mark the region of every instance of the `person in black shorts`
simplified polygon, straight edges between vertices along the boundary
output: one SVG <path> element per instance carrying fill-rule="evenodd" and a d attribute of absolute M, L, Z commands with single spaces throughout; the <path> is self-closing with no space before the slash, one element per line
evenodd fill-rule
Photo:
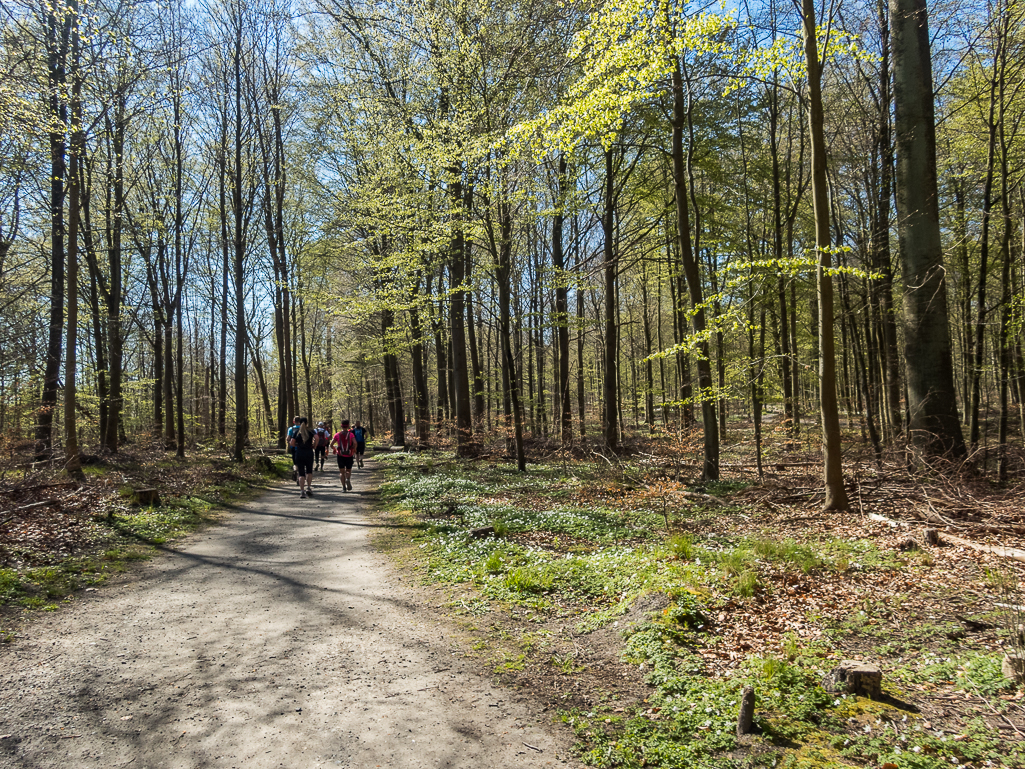
<path fill-rule="evenodd" d="M 317 437 L 317 443 L 315 451 L 315 455 L 314 468 L 323 471 L 327 451 L 331 436 L 326 427 L 325 422 L 320 421 L 315 430 Z"/>
<path fill-rule="evenodd" d="M 356 442 L 356 447 L 355 458 L 359 468 L 363 468 L 363 457 L 365 452 L 367 439 L 369 435 L 369 431 L 365 427 L 361 426 L 361 422 L 356 419 L 352 432 Z"/>
<path fill-rule="evenodd" d="M 299 498 L 303 499 L 312 494 L 312 479 L 315 450 L 317 443 L 317 437 L 316 432 L 308 428 L 307 419 L 304 417 L 300 419 L 299 430 L 292 436 L 291 443 L 295 450 L 293 456 L 297 474 L 297 481 L 301 494 Z"/>
<path fill-rule="evenodd" d="M 350 428 L 348 420 L 343 420 L 340 431 L 333 436 L 332 443 L 337 459 L 339 475 L 344 491 L 352 491 L 351 475 L 356 447 L 356 441 Z"/>

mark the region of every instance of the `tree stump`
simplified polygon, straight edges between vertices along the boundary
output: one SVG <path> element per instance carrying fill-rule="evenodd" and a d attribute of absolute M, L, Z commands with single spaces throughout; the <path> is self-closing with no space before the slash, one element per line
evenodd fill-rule
<path fill-rule="evenodd" d="M 836 692 L 842 691 L 876 700 L 881 697 L 882 671 L 877 665 L 858 661 L 846 660 L 840 662 L 838 666 L 827 675 L 823 683 L 823 688 Z"/>
<path fill-rule="evenodd" d="M 938 530 L 934 528 L 926 528 L 923 533 L 925 543 L 932 546 L 936 546 L 940 544 L 940 538 Z"/>
<path fill-rule="evenodd" d="M 161 506 L 161 501 L 158 488 L 142 488 L 140 489 L 134 489 L 132 493 L 132 499 L 134 504 L 141 506 Z"/>
<path fill-rule="evenodd" d="M 470 536 L 475 539 L 483 539 L 495 534 L 494 526 L 488 526 L 479 528 L 470 531 Z"/>
<path fill-rule="evenodd" d="M 1002 672 L 1005 677 L 1017 683 L 1025 683 L 1025 656 L 1013 653 L 1005 654 L 1002 664 Z"/>
<path fill-rule="evenodd" d="M 753 686 L 746 686 L 743 690 L 739 708 L 737 727 L 737 733 L 738 737 L 753 733 L 753 720 L 755 705 L 755 694 Z"/>

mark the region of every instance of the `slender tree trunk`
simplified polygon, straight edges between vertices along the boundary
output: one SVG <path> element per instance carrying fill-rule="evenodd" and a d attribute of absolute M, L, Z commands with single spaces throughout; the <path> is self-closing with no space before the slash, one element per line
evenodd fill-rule
<path fill-rule="evenodd" d="M 1006 116 L 1006 74 L 1007 52 L 1011 8 L 999 2 L 998 8 L 1001 13 L 998 61 L 999 135 L 1002 233 L 1000 242 L 1001 272 L 1001 306 L 999 331 L 998 362 L 999 367 L 998 478 L 1001 483 L 1007 482 L 1009 461 L 1007 454 L 1009 422 L 1009 396 L 1011 369 L 1012 259 L 1012 240 L 1014 225 L 1011 216 L 1011 193 L 1009 179 L 1010 172 L 1008 131 Z"/>
<path fill-rule="evenodd" d="M 617 450 L 619 441 L 618 420 L 619 395 L 618 386 L 618 357 L 617 292 L 618 267 L 615 248 L 615 198 L 613 148 L 605 149 L 604 210 L 602 219 L 604 252 L 604 337 L 603 422 L 604 445 L 610 450 Z"/>
<path fill-rule="evenodd" d="M 72 87 L 71 92 L 71 142 L 68 174 L 69 186 L 69 211 L 67 254 L 67 354 L 66 358 L 64 403 L 66 472 L 78 480 L 84 479 L 78 441 L 77 410 L 77 355 L 79 314 L 78 309 L 79 288 L 78 283 L 78 246 L 81 215 L 80 162 L 85 152 L 85 129 L 83 123 L 81 95 L 82 79 L 80 68 L 80 29 L 81 21 L 77 0 L 71 0 L 68 11 L 73 18 L 71 40 Z"/>
<path fill-rule="evenodd" d="M 706 329 L 703 296 L 698 264 L 693 252 L 691 240 L 686 171 L 684 161 L 683 137 L 687 107 L 680 64 L 678 60 L 674 64 L 672 79 L 673 91 L 672 144 L 673 180 L 676 206 L 679 252 L 693 309 L 692 322 L 693 333 L 699 338 L 697 362 L 699 397 L 701 403 L 704 440 L 704 450 L 702 479 L 707 480 L 719 480 L 719 433 L 712 379 L 708 343 L 704 337 Z M 679 299 L 682 306 L 682 295 Z"/>
<path fill-rule="evenodd" d="M 498 203 L 499 213 L 500 240 L 497 248 L 495 270 L 498 293 L 499 315 L 499 335 L 501 342 L 503 365 L 503 377 L 509 404 L 506 410 L 506 418 L 507 429 L 511 418 L 517 465 L 519 472 L 526 472 L 523 421 L 519 382 L 512 346 L 511 301 L 512 246 L 512 217 L 509 204 L 503 200 Z"/>
<path fill-rule="evenodd" d="M 776 260 L 781 263 L 783 259 L 783 239 L 784 233 L 782 191 L 782 175 L 779 158 L 780 144 L 778 135 L 779 117 L 779 87 L 777 78 L 774 72 L 769 98 L 769 136 L 772 159 L 773 221 L 773 253 Z M 791 367 L 790 337 L 787 324 L 784 322 L 779 325 L 779 344 L 781 352 L 780 364 L 784 406 L 784 420 L 790 423 L 792 430 L 794 413 L 793 381 Z M 786 296 L 786 276 L 781 272 L 776 279 L 776 291 L 780 317 L 784 319 L 788 317 Z"/>
<path fill-rule="evenodd" d="M 467 290 L 464 297 L 467 322 L 467 336 L 473 385 L 473 429 L 479 432 L 483 429 L 485 406 L 483 369 L 477 334 L 477 326 L 475 319 L 473 291 Z M 472 242 L 467 236 L 463 247 L 465 283 L 471 286 L 474 265 Z M 466 184 L 463 202 L 463 211 L 468 212 L 472 211 L 474 192 L 473 182 Z"/>
<path fill-rule="evenodd" d="M 988 317 L 987 298 L 987 283 L 989 267 L 990 236 L 993 202 L 993 188 L 995 172 L 998 127 L 997 110 L 997 74 L 995 70 L 989 83 L 987 162 L 983 192 L 981 233 L 979 255 L 979 277 L 975 324 L 974 359 L 971 371 L 971 399 L 969 408 L 970 422 L 970 444 L 973 449 L 978 445 L 980 433 L 980 421 L 979 410 L 981 399 L 981 384 L 985 355 L 985 335 Z M 994 60 L 994 70 L 998 67 Z"/>
<path fill-rule="evenodd" d="M 162 368 L 163 376 L 161 385 L 163 390 L 163 399 L 166 405 L 164 417 L 164 439 L 165 449 L 176 449 L 176 439 L 174 421 L 174 392 L 173 388 L 174 376 L 174 362 L 173 325 L 168 313 L 173 312 L 165 304 L 163 313 L 164 323 L 161 331 L 164 338 L 163 346 L 164 360 Z"/>
<path fill-rule="evenodd" d="M 578 286 L 576 290 L 576 313 L 577 333 L 576 337 L 577 367 L 577 393 L 579 428 L 581 438 L 585 437 L 586 433 L 585 414 L 585 400 L 586 396 L 585 383 L 584 351 L 585 345 L 585 325 L 583 288 Z"/>
<path fill-rule="evenodd" d="M 234 220 L 233 284 L 235 303 L 235 313 L 234 364 L 236 419 L 233 452 L 235 462 L 244 462 L 244 451 L 249 435 L 248 381 L 245 338 L 248 333 L 245 311 L 245 246 L 244 217 L 242 193 L 243 172 L 242 159 L 243 138 L 242 85 L 242 50 L 243 40 L 242 20 L 238 19 L 233 53 L 235 113 L 234 138 L 234 183 L 232 187 L 232 205 Z"/>
<path fill-rule="evenodd" d="M 68 115 L 64 95 L 67 83 L 66 63 L 71 25 L 71 14 L 58 14 L 56 5 L 50 5 L 46 13 L 45 19 L 49 101 L 49 118 L 52 124 L 49 136 L 50 164 L 50 298 L 48 334 L 41 400 L 37 421 L 36 437 L 47 451 L 52 450 L 54 413 L 57 405 L 58 382 L 61 366 L 65 302 L 65 221 L 64 214 L 67 149 L 65 137 Z"/>
<path fill-rule="evenodd" d="M 450 418 L 449 399 L 449 390 L 447 380 L 447 344 L 445 340 L 443 321 L 441 317 L 443 304 L 439 298 L 437 305 L 437 311 L 432 319 L 432 323 L 434 335 L 437 371 L 437 421 L 441 422 Z M 427 284 L 427 295 L 431 296 L 431 279 L 428 275 Z M 443 278 L 439 276 L 439 291 L 443 294 Z"/>
<path fill-rule="evenodd" d="M 454 391 L 454 402 L 456 422 L 457 452 L 461 457 L 469 454 L 472 437 L 472 421 L 465 324 L 466 312 L 464 275 L 465 271 L 464 236 L 462 225 L 463 188 L 461 180 L 462 168 L 460 163 L 452 171 L 455 177 L 450 185 L 451 203 L 457 211 L 455 228 L 450 246 L 449 271 L 452 287 L 449 311 L 451 342 L 452 383 Z"/>
<path fill-rule="evenodd" d="M 569 377 L 570 357 L 569 346 L 568 275 L 564 242 L 565 208 L 569 191 L 567 175 L 567 163 L 565 154 L 560 154 L 558 168 L 559 193 L 553 218 L 552 239 L 553 266 L 555 271 L 555 319 L 556 337 L 559 414 L 561 442 L 565 446 L 572 443 L 572 420 Z"/>
<path fill-rule="evenodd" d="M 230 237 L 228 220 L 229 208 L 227 191 L 228 187 L 228 115 L 226 104 L 221 113 L 221 131 L 219 151 L 219 209 L 221 260 L 221 284 L 220 313 L 218 416 L 217 433 L 222 443 L 227 441 L 227 345 L 230 263 Z"/>
<path fill-rule="evenodd" d="M 802 0 L 804 46 L 808 72 L 809 127 L 811 136 L 812 184 L 818 264 L 816 272 L 819 316 L 818 323 L 820 404 L 822 421 L 825 495 L 824 510 L 845 510 L 849 506 L 843 480 L 840 425 L 838 411 L 835 368 L 833 288 L 830 272 L 831 262 L 830 216 L 826 168 L 826 154 L 821 88 L 822 67 L 818 57 L 817 20 L 814 0 Z"/>
<path fill-rule="evenodd" d="M 872 236 L 872 251 L 875 261 L 874 269 L 881 277 L 871 282 L 881 317 L 882 352 L 885 371 L 886 419 L 892 435 L 901 434 L 900 393 L 901 389 L 896 317 L 893 301 L 893 279 L 891 263 L 890 237 L 893 157 L 893 140 L 891 128 L 890 49 L 889 23 L 886 0 L 878 0 L 877 7 L 881 44 L 878 138 L 880 170 L 880 180 L 875 201 L 875 226 Z"/>
<path fill-rule="evenodd" d="M 398 367 L 397 357 L 389 347 L 385 348 L 384 359 L 384 368 L 392 422 L 393 442 L 395 446 L 405 446 L 405 419 L 401 391 L 401 380 Z M 382 337 L 387 341 L 394 323 L 393 312 L 389 309 L 384 309 L 382 313 Z"/>
<path fill-rule="evenodd" d="M 410 350 L 413 387 L 413 399 L 416 419 L 417 437 L 421 444 L 426 443 L 429 438 L 430 411 L 424 362 L 423 341 L 423 331 L 419 308 L 415 302 L 411 302 L 408 312 L 411 337 L 412 341 Z"/>

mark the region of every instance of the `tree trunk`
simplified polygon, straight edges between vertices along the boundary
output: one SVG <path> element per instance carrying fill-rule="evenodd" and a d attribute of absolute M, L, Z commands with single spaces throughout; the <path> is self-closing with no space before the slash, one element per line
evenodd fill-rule
<path fill-rule="evenodd" d="M 411 363 L 413 386 L 413 398 L 416 420 L 416 429 L 418 441 L 425 444 L 429 437 L 430 412 L 424 363 L 423 342 L 423 330 L 419 312 L 419 308 L 413 299 L 410 304 L 408 311 L 411 340 Z M 419 280 L 415 290 L 419 291 Z"/>
<path fill-rule="evenodd" d="M 604 210 L 602 219 L 604 259 L 604 337 L 603 420 L 603 436 L 605 447 L 613 451 L 617 449 L 619 441 L 618 420 L 619 395 L 618 388 L 618 327 L 616 322 L 618 265 L 616 259 L 614 226 L 615 201 L 613 148 L 607 148 L 605 152 L 605 173 Z"/>
<path fill-rule="evenodd" d="M 455 178 L 450 184 L 451 203 L 454 210 L 455 223 L 450 245 L 449 262 L 449 271 L 452 291 L 450 299 L 449 316 L 451 340 L 452 385 L 454 392 L 454 403 L 456 427 L 457 454 L 464 456 L 468 454 L 472 437 L 472 422 L 465 324 L 466 319 L 464 274 L 465 268 L 463 221 L 463 191 L 461 179 L 462 169 L 461 164 L 456 164 L 451 171 Z"/>
<path fill-rule="evenodd" d="M 244 462 L 244 452 L 249 433 L 247 361 L 245 339 L 248 332 L 245 311 L 245 240 L 242 189 L 243 172 L 242 161 L 243 138 L 242 87 L 242 52 L 243 38 L 242 20 L 238 19 L 233 54 L 235 111 L 234 140 L 234 182 L 232 186 L 232 205 L 234 220 L 233 284 L 235 303 L 234 369 L 236 418 L 233 452 L 235 462 Z"/>
<path fill-rule="evenodd" d="M 398 446 L 405 446 L 405 419 L 401 391 L 401 380 L 398 367 L 397 357 L 391 349 L 387 341 L 394 323 L 393 311 L 385 308 L 382 312 L 382 337 L 386 345 L 384 356 L 384 370 L 390 410 L 392 419 L 393 445 Z"/>
<path fill-rule="evenodd" d="M 897 339 L 896 315 L 893 304 L 893 281 L 890 244 L 893 152 L 893 141 L 891 128 L 890 57 L 890 41 L 886 1 L 878 0 L 878 18 L 882 53 L 880 67 L 878 129 L 878 155 L 880 166 L 880 179 L 875 201 L 875 225 L 872 235 L 872 253 L 875 261 L 874 269 L 881 277 L 871 283 L 876 295 L 876 303 L 880 312 L 883 361 L 885 370 L 886 418 L 892 436 L 901 433 L 899 351 Z"/>
<path fill-rule="evenodd" d="M 910 440 L 925 453 L 964 456 L 965 448 L 956 405 L 937 194 L 935 128 L 931 60 L 925 0 L 891 0 L 896 145 L 897 153 L 896 174 L 899 242 L 904 286 L 905 351 Z"/>
<path fill-rule="evenodd" d="M 565 446 L 572 443 L 572 428 L 569 371 L 569 328 L 568 297 L 569 285 L 564 243 L 565 206 L 568 193 L 567 164 L 565 154 L 560 154 L 558 169 L 559 194 L 553 219 L 552 236 L 553 265 L 555 272 L 555 313 L 556 343 L 558 366 L 558 395 L 561 443 Z"/>
<path fill-rule="evenodd" d="M 499 314 L 499 336 L 501 341 L 503 364 L 503 380 L 506 385 L 509 404 L 506 414 L 507 430 L 510 417 L 512 422 L 514 448 L 519 472 L 526 472 L 523 426 L 523 418 L 518 377 L 512 347 L 511 306 L 512 236 L 512 219 L 510 207 L 504 200 L 498 203 L 499 217 L 500 240 L 497 248 L 495 270 L 498 292 Z"/>
<path fill-rule="evenodd" d="M 697 362 L 699 397 L 701 403 L 704 441 L 702 480 L 719 480 L 719 433 L 710 363 L 709 346 L 705 336 L 705 315 L 703 307 L 703 294 L 698 265 L 693 252 L 691 239 L 686 170 L 684 160 L 683 137 L 687 107 L 680 63 L 676 60 L 672 76 L 673 94 L 672 143 L 671 147 L 679 252 L 693 310 L 691 323 L 693 332 L 698 339 L 698 358 Z M 682 295 L 677 299 L 682 306 Z"/>
<path fill-rule="evenodd" d="M 75 479 L 85 479 L 82 470 L 77 431 L 77 338 L 79 317 L 78 308 L 79 287 L 78 282 L 78 245 L 81 215 L 80 201 L 81 197 L 79 165 L 85 151 L 85 132 L 81 99 L 82 79 L 80 68 L 80 29 L 81 21 L 77 0 L 71 0 L 68 11 L 73 20 L 73 27 L 71 35 L 71 128 L 70 161 L 68 172 L 69 188 L 67 259 L 67 354 L 66 358 L 64 403 L 66 472 Z"/>
<path fill-rule="evenodd" d="M 824 459 L 825 510 L 845 510 L 849 506 L 843 480 L 841 438 L 836 389 L 834 338 L 834 315 L 832 278 L 829 273 L 831 265 L 830 211 L 829 207 L 821 84 L 822 67 L 818 57 L 817 20 L 814 0 L 802 0 L 804 44 L 808 73 L 809 126 L 811 138 L 812 189 L 818 262 L 816 273 L 818 302 L 819 377 Z"/>
<path fill-rule="evenodd" d="M 36 437 L 48 451 L 52 448 L 54 414 L 57 404 L 58 380 L 61 366 L 65 300 L 65 221 L 64 214 L 67 148 L 65 138 L 65 130 L 68 120 L 67 107 L 63 100 L 67 80 L 66 65 L 71 25 L 71 14 L 59 15 L 55 6 L 50 6 L 45 19 L 50 119 L 52 126 L 49 135 L 50 165 L 50 298 L 48 334 L 41 400 L 37 421 Z"/>

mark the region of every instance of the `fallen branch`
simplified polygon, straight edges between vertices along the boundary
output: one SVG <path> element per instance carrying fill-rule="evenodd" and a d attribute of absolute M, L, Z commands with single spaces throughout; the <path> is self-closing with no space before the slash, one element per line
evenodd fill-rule
<path fill-rule="evenodd" d="M 58 500 L 50 498 L 48 499 L 15 508 L 10 511 L 12 513 L 16 513 L 49 506 L 56 506 L 60 504 Z"/>
<path fill-rule="evenodd" d="M 942 536 L 947 541 L 967 547 L 974 550 L 993 554 L 1025 563 L 1025 550 L 1013 548 L 998 546 L 985 545 L 973 542 L 954 535 L 944 533 Z"/>

